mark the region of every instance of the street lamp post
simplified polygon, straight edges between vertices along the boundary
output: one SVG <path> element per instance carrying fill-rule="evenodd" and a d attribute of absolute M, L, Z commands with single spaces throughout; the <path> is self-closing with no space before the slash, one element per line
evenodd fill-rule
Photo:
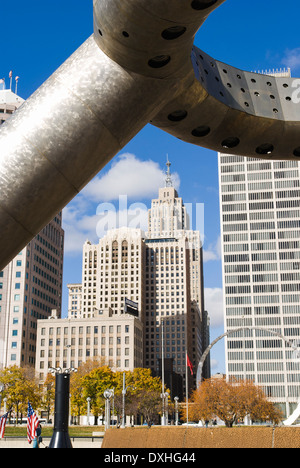
<path fill-rule="evenodd" d="M 134 389 L 136 387 L 130 386 L 126 387 L 126 374 L 124 371 L 123 375 L 123 379 L 122 402 L 122 421 L 121 428 L 125 428 L 126 424 L 126 422 L 125 407 L 127 390 L 130 388 Z"/>
<path fill-rule="evenodd" d="M 108 389 L 104 391 L 105 405 L 105 430 L 109 429 L 110 428 L 111 410 L 111 398 L 112 398 L 114 393 L 113 390 L 109 389 Z"/>
<path fill-rule="evenodd" d="M 68 449 L 73 448 L 69 435 L 68 429 L 69 423 L 69 404 L 70 382 L 70 373 L 78 371 L 75 369 L 67 369 L 63 372 L 61 368 L 52 368 L 48 371 L 56 375 L 55 402 L 54 429 L 52 438 L 50 443 L 49 448 L 55 449 L 68 448 Z"/>
<path fill-rule="evenodd" d="M 175 404 L 175 425 L 178 426 L 179 424 L 179 415 L 178 406 L 179 398 L 177 397 L 174 398 Z"/>
<path fill-rule="evenodd" d="M 91 399 L 89 396 L 87 399 L 87 425 L 90 425 L 90 407 Z"/>
<path fill-rule="evenodd" d="M 168 425 L 168 400 L 169 394 L 168 392 L 164 392 L 161 394 L 162 402 L 162 414 L 161 425 L 164 426 Z"/>

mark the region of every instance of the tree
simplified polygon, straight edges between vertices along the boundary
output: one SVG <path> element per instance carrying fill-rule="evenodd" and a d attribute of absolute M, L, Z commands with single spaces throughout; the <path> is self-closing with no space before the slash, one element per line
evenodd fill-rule
<path fill-rule="evenodd" d="M 105 390 L 110 389 L 115 387 L 115 375 L 111 369 L 107 366 L 103 366 L 93 370 L 88 374 L 82 378 L 83 392 L 83 398 L 86 400 L 89 396 L 91 399 L 91 406 L 95 419 L 104 412 L 105 402 L 103 394 Z"/>
<path fill-rule="evenodd" d="M 190 417 L 195 420 L 209 420 L 218 417 L 223 421 L 227 427 L 232 427 L 238 420 L 242 420 L 248 415 L 254 420 L 264 420 L 273 421 L 276 425 L 281 419 L 280 414 L 274 405 L 268 401 L 261 387 L 256 386 L 252 381 L 232 382 L 228 382 L 224 379 L 210 379 L 202 383 L 201 387 L 193 392 L 190 402 Z"/>
<path fill-rule="evenodd" d="M 87 405 L 84 378 L 96 369 L 100 368 L 101 364 L 103 360 L 98 358 L 94 358 L 89 360 L 81 365 L 76 373 L 73 373 L 71 376 L 70 386 L 71 400 L 71 414 L 76 416 L 80 422 L 80 416 L 86 411 Z"/>
<path fill-rule="evenodd" d="M 7 397 L 7 402 L 8 408 L 15 409 L 16 419 L 17 422 L 19 418 L 19 414 L 27 414 L 27 407 L 29 400 L 35 409 L 39 409 L 42 401 L 42 395 L 35 378 L 35 373 L 33 368 L 20 368 L 16 366 L 13 366 L 5 369 L 0 372 L 0 380 L 4 387 L 3 397 Z"/>
<path fill-rule="evenodd" d="M 161 409 L 162 401 L 160 392 L 153 390 L 141 390 L 139 393 L 139 399 L 138 397 L 139 403 L 138 408 L 139 412 L 144 418 L 148 425 L 152 422 L 156 421 L 158 419 L 158 415 Z"/>
<path fill-rule="evenodd" d="M 55 376 L 51 374 L 48 374 L 46 379 L 44 383 L 43 398 L 43 408 L 47 411 L 48 415 L 48 420 L 50 420 L 50 415 L 52 412 L 54 408 L 55 396 Z"/>

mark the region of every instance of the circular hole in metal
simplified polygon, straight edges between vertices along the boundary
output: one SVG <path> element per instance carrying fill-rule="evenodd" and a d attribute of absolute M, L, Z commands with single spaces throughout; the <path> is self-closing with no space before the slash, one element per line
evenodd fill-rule
<path fill-rule="evenodd" d="M 149 60 L 148 65 L 152 68 L 153 68 L 157 69 L 162 68 L 168 64 L 171 60 L 171 57 L 168 55 L 159 55 L 161 56 L 157 56 Z"/>
<path fill-rule="evenodd" d="M 270 95 L 270 98 L 273 100 L 275 100 L 275 96 L 274 95 Z"/>
<path fill-rule="evenodd" d="M 239 138 L 235 137 L 230 137 L 226 139 L 222 142 L 222 147 L 227 149 L 232 148 L 234 148 L 239 145 L 240 141 Z"/>
<path fill-rule="evenodd" d="M 260 155 L 271 155 L 274 150 L 274 146 L 272 144 L 266 143 L 267 144 L 263 144 L 256 148 L 256 153 Z"/>
<path fill-rule="evenodd" d="M 125 38 L 129 38 L 129 33 L 127 31 L 123 31 L 122 34 Z"/>
<path fill-rule="evenodd" d="M 286 97 L 286 101 L 290 102 L 291 101 L 292 101 L 291 97 L 287 96 L 289 97 Z"/>
<path fill-rule="evenodd" d="M 168 120 L 169 120 L 173 122 L 179 122 L 183 120 L 187 117 L 188 113 L 186 110 L 177 110 L 168 115 Z"/>
<path fill-rule="evenodd" d="M 274 107 L 273 111 L 275 114 L 279 113 L 279 110 L 275 108 Z"/>
<path fill-rule="evenodd" d="M 299 157 L 300 157 L 300 147 L 299 147 L 295 149 L 293 153 L 294 156 Z"/>
<path fill-rule="evenodd" d="M 102 32 L 99 28 L 98 31 L 98 32 L 100 36 L 103 36 Z"/>
<path fill-rule="evenodd" d="M 191 5 L 193 9 L 198 10 L 204 10 L 211 7 L 212 6 L 216 3 L 217 3 L 218 0 L 206 0 L 208 1 L 202 0 L 193 0 L 192 4 Z"/>
<path fill-rule="evenodd" d="M 196 128 L 191 132 L 194 137 L 203 137 L 207 136 L 210 132 L 211 131 L 210 127 L 204 125 Z"/>
<path fill-rule="evenodd" d="M 182 26 L 175 26 L 164 30 L 162 33 L 162 37 L 166 40 L 174 40 L 180 37 L 186 32 L 187 28 Z"/>

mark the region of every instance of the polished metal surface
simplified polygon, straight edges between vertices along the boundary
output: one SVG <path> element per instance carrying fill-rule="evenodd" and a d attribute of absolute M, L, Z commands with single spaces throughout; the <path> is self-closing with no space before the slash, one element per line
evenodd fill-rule
<path fill-rule="evenodd" d="M 218 151 L 260 158 L 297 159 L 300 155 L 300 108 L 294 93 L 294 81 L 289 78 L 277 78 L 240 71 L 213 59 L 192 45 L 195 34 L 213 10 L 226 0 L 108 0 L 94 0 L 94 33 L 0 129 L 0 229 L 3 248 L 0 253 L 0 270 L 96 175 L 113 156 L 149 122 L 185 141 Z"/>

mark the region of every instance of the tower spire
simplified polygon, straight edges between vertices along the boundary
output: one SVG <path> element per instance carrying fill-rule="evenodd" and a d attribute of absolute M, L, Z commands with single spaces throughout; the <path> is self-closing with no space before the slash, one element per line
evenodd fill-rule
<path fill-rule="evenodd" d="M 171 167 L 171 162 L 169 160 L 168 153 L 167 156 L 167 160 L 166 167 L 167 165 L 166 178 L 166 187 L 173 187 L 173 183 L 170 169 Z"/>

